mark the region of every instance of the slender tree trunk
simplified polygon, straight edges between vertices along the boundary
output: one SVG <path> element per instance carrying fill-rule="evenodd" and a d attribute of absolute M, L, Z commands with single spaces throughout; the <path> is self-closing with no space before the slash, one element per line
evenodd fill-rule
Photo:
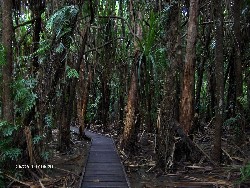
<path fill-rule="evenodd" d="M 79 122 L 80 127 L 79 128 L 79 133 L 80 131 L 79 137 L 82 138 L 84 137 L 84 130 L 86 126 L 85 123 L 87 108 L 89 97 L 90 86 L 92 81 L 92 74 L 91 70 L 89 70 L 88 75 L 88 79 L 84 79 L 84 73 L 87 72 L 86 67 L 83 66 L 83 64 L 81 64 L 79 80 L 78 85 L 78 91 L 77 110 L 77 114 Z"/>
<path fill-rule="evenodd" d="M 119 0 L 119 8 L 120 12 L 119 12 L 121 17 L 123 17 L 124 13 L 123 6 L 124 8 L 123 2 L 124 4 L 124 0 Z M 122 37 L 125 37 L 125 24 L 123 19 L 121 19 L 121 23 Z"/>
<path fill-rule="evenodd" d="M 196 89 L 195 107 L 195 113 L 199 114 L 200 110 L 200 98 L 202 86 L 203 81 L 204 69 L 205 62 L 205 58 L 201 60 L 203 62 L 201 62 L 197 71 L 197 77 L 198 77 Z"/>
<path fill-rule="evenodd" d="M 34 53 L 38 50 L 39 46 L 40 38 L 40 33 L 42 29 L 42 21 L 41 16 L 45 9 L 45 1 L 43 0 L 39 0 L 37 1 L 31 1 L 31 7 L 33 18 L 34 19 L 35 19 L 33 31 L 33 53 Z M 38 55 L 35 55 L 33 58 L 33 71 L 35 75 L 38 70 L 39 68 L 38 58 Z"/>
<path fill-rule="evenodd" d="M 198 69 L 197 71 L 198 77 L 196 89 L 196 95 L 195 108 L 196 108 L 195 112 L 199 114 L 200 112 L 200 106 L 201 108 L 200 99 L 202 87 L 203 79 L 205 68 L 205 64 L 207 61 L 207 57 L 209 57 L 209 50 L 211 39 L 211 29 L 210 25 L 208 29 L 205 29 L 205 39 L 204 44 L 205 42 L 203 49 L 205 55 L 202 57 L 201 58 L 201 62 L 199 66 L 196 68 Z"/>
<path fill-rule="evenodd" d="M 175 144 L 174 137 L 175 133 L 174 133 L 172 125 L 176 120 L 178 111 L 174 109 L 179 105 L 176 106 L 178 100 L 177 93 L 177 85 L 180 85 L 176 81 L 176 76 L 178 72 L 178 67 L 180 62 L 180 56 L 179 58 L 181 48 L 180 37 L 181 33 L 179 33 L 179 16 L 180 8 L 178 4 L 175 4 L 171 7 L 170 12 L 169 21 L 166 21 L 166 33 L 169 33 L 166 37 L 167 43 L 169 46 L 171 53 L 168 54 L 168 58 L 170 62 L 170 66 L 167 69 L 165 74 L 164 87 L 163 97 L 160 108 L 158 112 L 157 127 L 156 131 L 157 133 L 156 147 L 157 161 L 157 166 L 161 168 L 165 172 L 173 167 L 174 161 Z"/>
<path fill-rule="evenodd" d="M 0 40 L 2 44 L 2 27 L 3 21 L 1 21 L 0 24 Z M 2 20 L 2 1 L 0 1 L 0 20 Z"/>
<path fill-rule="evenodd" d="M 215 50 L 215 61 L 216 67 L 215 65 L 216 86 L 216 98 L 215 119 L 215 129 L 214 142 L 213 155 L 214 161 L 220 163 L 221 159 L 221 141 L 222 131 L 223 119 L 224 111 L 223 113 L 224 101 L 224 76 L 223 71 L 224 73 L 223 52 L 223 18 L 222 1 L 218 0 L 214 0 L 214 9 L 215 25 L 216 29 L 215 34 L 215 39 L 216 43 Z"/>
<path fill-rule="evenodd" d="M 127 75 L 126 77 L 127 73 L 127 64 L 122 64 L 124 65 L 120 66 L 118 70 L 120 71 L 119 80 L 119 125 L 118 132 L 121 132 L 121 128 L 124 127 L 124 116 L 125 102 L 125 98 L 124 93 L 126 93 L 126 85 Z M 121 64 L 123 63 L 122 61 Z"/>
<path fill-rule="evenodd" d="M 59 108 L 60 110 L 58 111 L 57 122 L 59 128 L 58 141 L 58 150 L 61 152 L 65 152 L 69 150 L 70 146 L 69 128 L 69 125 L 67 125 L 67 105 L 66 97 L 65 97 L 67 93 L 68 93 L 66 84 L 63 84 L 63 93 L 61 97 Z"/>
<path fill-rule="evenodd" d="M 188 25 L 187 41 L 186 52 L 184 70 L 183 84 L 181 100 L 180 111 L 180 124 L 182 125 L 184 130 L 186 134 L 188 134 L 192 126 L 193 116 L 194 108 L 193 110 L 194 83 L 194 79 L 195 53 L 197 33 L 197 28 L 198 6 L 198 0 L 190 0 L 190 7 Z"/>
<path fill-rule="evenodd" d="M 5 64 L 3 65 L 2 72 L 3 83 L 2 90 L 2 115 L 3 119 L 11 123 L 14 121 L 14 117 L 13 110 L 14 112 L 12 97 L 11 99 L 12 94 L 11 87 L 12 80 L 13 66 L 13 60 L 12 43 L 12 39 L 14 35 L 13 27 L 12 14 L 12 9 L 13 5 L 12 1 L 7 0 L 3 0 L 5 1 L 2 1 L 2 40 L 3 46 L 5 53 Z"/>
<path fill-rule="evenodd" d="M 233 9 L 234 25 L 233 23 L 234 37 L 234 41 L 235 57 L 234 61 L 235 71 L 235 79 L 236 103 L 236 113 L 242 115 L 240 121 L 239 119 L 237 123 L 239 127 L 239 132 L 236 133 L 236 140 L 238 145 L 242 145 L 245 135 L 245 129 L 243 113 L 243 107 L 241 103 L 239 102 L 239 98 L 243 96 L 243 92 L 242 65 L 241 56 L 242 58 L 241 51 L 242 46 L 241 43 L 242 43 L 241 36 L 241 1 L 238 1 L 234 0 Z"/>
<path fill-rule="evenodd" d="M 247 108 L 248 110 L 247 109 L 249 115 L 250 113 L 250 76 L 248 76 L 247 81 Z M 250 117 L 248 117 L 248 121 L 250 121 Z"/>
<path fill-rule="evenodd" d="M 84 123 L 85 115 L 87 106 L 85 106 L 87 102 L 87 99 L 88 91 L 82 91 L 85 89 L 84 74 L 86 71 L 86 65 L 83 59 L 84 52 L 85 50 L 85 46 L 87 42 L 87 38 L 88 34 L 89 26 L 88 26 L 83 30 L 82 35 L 82 42 L 80 50 L 78 57 L 77 68 L 76 66 L 78 73 L 79 71 L 79 80 L 77 84 L 76 82 L 76 86 L 78 86 L 78 92 L 77 109 L 77 115 L 79 123 L 79 136 L 81 139 L 84 135 L 85 124 Z"/>
<path fill-rule="evenodd" d="M 209 80 L 209 84 L 208 88 L 210 96 L 209 97 L 209 104 L 207 110 L 207 117 L 206 119 L 210 121 L 211 118 L 214 117 L 215 113 L 215 76 L 214 69 L 215 65 L 214 62 L 211 62 L 209 66 L 209 72 L 208 70 Z"/>
<path fill-rule="evenodd" d="M 137 125 L 139 120 L 138 111 L 138 81 L 138 73 L 137 69 L 140 56 L 139 47 L 137 41 L 135 41 L 139 39 L 135 39 L 134 44 L 135 51 L 134 54 L 134 61 L 132 66 L 131 75 L 131 79 L 129 91 L 128 95 L 128 99 L 126 109 L 125 125 L 122 138 L 121 147 L 125 150 L 130 151 L 134 149 L 134 144 L 136 140 L 136 131 L 138 127 L 136 127 L 136 123 Z M 138 38 L 141 39 L 142 35 L 142 31 L 138 21 L 136 23 L 135 19 L 134 14 L 136 15 L 138 20 L 139 20 L 143 19 L 142 18 L 141 12 L 137 11 L 138 12 L 134 12 L 134 7 L 133 0 L 130 0 L 130 12 L 132 20 L 135 26 L 134 29 Z"/>
<path fill-rule="evenodd" d="M 132 69 L 132 73 L 130 87 L 129 91 L 127 104 L 126 109 L 125 125 L 123 135 L 121 147 L 125 150 L 128 151 L 133 151 L 134 148 L 133 145 L 135 143 L 136 139 L 135 131 L 136 129 L 135 124 L 137 120 L 136 119 L 137 113 L 136 115 L 138 103 L 137 102 L 137 87 L 138 89 L 137 83 L 138 79 L 137 68 L 138 55 L 136 55 L 134 64 Z"/>
<path fill-rule="evenodd" d="M 229 58 L 228 67 L 228 78 L 229 76 L 228 83 L 227 98 L 226 105 L 227 109 L 226 118 L 231 118 L 235 116 L 235 109 L 236 103 L 235 105 L 236 99 L 236 93 L 235 88 L 236 90 L 235 81 L 235 71 L 234 56 L 234 52 L 230 52 L 232 53 Z"/>
<path fill-rule="evenodd" d="M 103 125 L 103 129 L 106 131 L 104 132 L 108 131 L 108 116 L 109 112 L 110 94 L 110 89 L 109 85 L 110 79 L 109 81 L 110 74 L 108 69 L 110 68 L 106 67 L 105 69 L 107 70 L 102 74 L 101 89 L 102 93 L 101 102 L 101 121 Z"/>
<path fill-rule="evenodd" d="M 125 100 L 124 96 L 125 90 L 126 80 L 127 70 L 127 66 L 125 63 L 124 66 L 122 61 L 120 62 L 121 66 L 119 66 L 118 70 L 120 71 L 119 78 L 119 92 L 118 90 L 119 96 L 119 102 L 118 104 L 119 108 L 118 133 L 122 132 L 121 131 L 121 129 L 124 125 L 124 121 L 123 123 L 124 118 L 124 114 Z M 120 16 L 123 17 L 124 15 L 124 4 L 123 6 L 124 0 L 119 0 L 119 4 Z M 121 37 L 125 37 L 125 23 L 123 19 L 121 19 L 121 30 L 122 32 Z"/>

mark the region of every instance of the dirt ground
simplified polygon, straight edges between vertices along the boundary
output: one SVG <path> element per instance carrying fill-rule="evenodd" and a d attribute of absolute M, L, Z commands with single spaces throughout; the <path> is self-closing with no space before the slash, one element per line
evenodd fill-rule
<path fill-rule="evenodd" d="M 247 132 L 245 142 L 241 147 L 236 146 L 233 141 L 233 130 L 224 127 L 223 130 L 222 146 L 223 158 L 223 164 L 220 166 L 215 166 L 209 161 L 205 155 L 201 157 L 201 160 L 196 164 L 189 162 L 182 162 L 176 165 L 174 170 L 166 174 L 156 167 L 155 150 L 155 134 L 148 134 L 142 130 L 138 135 L 138 141 L 137 143 L 138 149 L 135 156 L 130 156 L 119 149 L 119 143 L 120 137 L 114 124 L 110 126 L 107 134 L 102 127 L 103 126 L 93 125 L 89 127 L 95 132 L 106 134 L 113 137 L 115 141 L 130 182 L 131 188 L 207 188 L 250 188 L 250 181 L 241 182 L 241 176 L 240 172 L 243 166 L 250 162 L 250 131 Z M 202 131 L 195 134 L 194 141 L 204 153 L 210 156 L 212 147 L 213 132 L 214 128 L 208 124 Z"/>
<path fill-rule="evenodd" d="M 54 167 L 49 173 L 50 178 L 54 179 L 53 187 L 61 187 L 74 188 L 79 187 L 80 179 L 82 175 L 82 172 L 86 163 L 88 153 L 90 145 L 90 142 L 85 140 L 80 140 L 78 139 L 78 135 L 73 132 L 72 133 L 71 146 L 71 150 L 64 153 L 59 153 L 59 152 L 55 150 L 56 145 L 51 144 L 51 148 L 52 146 L 54 152 L 52 157 L 49 163 L 54 165 Z"/>
<path fill-rule="evenodd" d="M 240 183 L 240 171 L 242 167 L 250 161 L 250 134 L 248 133 L 245 143 L 240 148 L 228 140 L 232 140 L 230 134 L 225 134 L 222 140 L 223 142 L 223 164 L 217 167 L 213 165 L 208 161 L 204 155 L 198 164 L 193 164 L 190 162 L 183 162 L 177 165 L 174 171 L 165 174 L 156 167 L 155 154 L 155 134 L 148 134 L 142 131 L 138 136 L 138 150 L 136 156 L 130 157 L 124 152 L 119 150 L 119 135 L 114 131 L 107 135 L 112 135 L 117 144 L 119 153 L 126 170 L 128 178 L 130 182 L 131 188 L 170 188 L 174 187 L 181 188 L 236 188 L 250 188 L 250 182 Z M 53 141 L 49 145 L 52 151 L 53 151 L 51 160 L 47 163 L 55 165 L 53 169 L 44 170 L 46 176 L 38 181 L 33 188 L 44 187 L 46 188 L 59 187 L 75 188 L 79 186 L 79 183 L 82 172 L 87 159 L 87 155 L 90 147 L 90 142 L 85 140 L 82 141 L 78 140 L 78 135 L 73 132 L 72 131 L 71 150 L 64 153 L 59 153 L 56 149 L 57 130 L 53 130 Z M 205 153 L 210 154 L 213 134 L 212 129 L 205 129 L 206 133 L 197 134 L 194 140 Z M 101 128 L 97 126 L 92 126 L 93 131 L 105 134 Z M 26 187 L 20 184 L 15 186 L 14 186 L 14 182 L 12 187 Z M 115 130 L 117 129 L 111 128 L 111 130 Z"/>
<path fill-rule="evenodd" d="M 196 165 L 188 161 L 177 164 L 174 170 L 166 174 L 159 169 L 156 168 L 156 162 L 154 157 L 155 153 L 154 149 L 155 147 L 155 139 L 153 134 L 141 133 L 139 137 L 139 143 L 138 141 L 139 148 L 136 156 L 131 157 L 127 157 L 126 154 L 120 151 L 132 188 L 170 188 L 174 187 L 181 188 L 238 188 L 250 188 L 250 181 L 241 182 L 241 176 L 240 171 L 244 165 L 250 162 L 250 134 L 248 133 L 245 143 L 240 147 L 236 146 L 233 142 L 229 142 L 232 135 L 226 134 L 225 135 L 222 140 L 223 150 L 223 164 L 220 166 L 213 166 L 206 156 L 202 156 L 200 161 Z M 207 129 L 205 135 L 204 133 L 196 135 L 194 141 L 206 154 L 210 155 L 211 151 L 212 139 L 213 134 L 211 129 Z"/>
<path fill-rule="evenodd" d="M 25 169 L 27 174 L 29 174 L 29 179 L 18 180 L 11 177 L 7 178 L 11 180 L 8 187 L 15 188 L 24 188 L 28 187 L 37 188 L 78 188 L 84 167 L 87 160 L 87 157 L 90 145 L 90 142 L 85 140 L 79 140 L 78 135 L 71 131 L 72 136 L 71 141 L 71 147 L 70 151 L 65 151 L 63 154 L 56 150 L 57 146 L 57 137 L 58 129 L 54 129 L 53 134 L 52 142 L 48 143 L 50 155 L 51 155 L 49 160 L 47 164 L 49 165 L 53 165 L 53 168 L 45 168 L 41 169 L 43 174 L 43 178 L 39 177 L 34 169 L 30 170 Z M 20 168 L 18 173 L 24 173 Z"/>

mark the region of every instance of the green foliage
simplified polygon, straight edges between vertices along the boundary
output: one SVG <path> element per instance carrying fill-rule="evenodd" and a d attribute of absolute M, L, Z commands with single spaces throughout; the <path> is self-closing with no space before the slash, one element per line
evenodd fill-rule
<path fill-rule="evenodd" d="M 250 179 L 250 163 L 248 163 L 244 168 L 243 166 L 240 170 L 241 174 L 241 180 L 239 181 L 243 182 Z"/>
<path fill-rule="evenodd" d="M 21 154 L 21 150 L 18 148 L 11 148 L 9 149 L 8 149 L 4 151 L 3 152 L 1 156 L 2 160 L 10 159 L 13 160 L 17 160 L 18 158 Z"/>
<path fill-rule="evenodd" d="M 33 144 L 37 144 L 42 140 L 42 136 L 38 135 L 37 135 L 33 137 Z"/>
<path fill-rule="evenodd" d="M 75 25 L 78 12 L 79 12 L 78 7 L 74 6 L 66 6 L 61 9 L 55 12 L 46 23 L 46 32 L 41 33 L 40 36 L 41 39 L 39 44 L 39 48 L 35 53 L 34 55 L 38 55 L 39 57 L 39 62 L 41 63 L 46 62 L 46 61 L 50 56 L 49 57 L 49 52 L 53 51 L 56 53 L 60 54 L 64 52 L 66 48 L 70 48 L 70 44 L 72 43 L 72 36 Z M 45 17 L 45 15 L 42 16 Z"/>
<path fill-rule="evenodd" d="M 95 97 L 92 96 L 94 95 L 90 95 L 90 98 L 92 102 L 87 106 L 87 110 L 86 119 L 87 121 L 91 121 L 97 116 L 98 112 L 98 104 L 99 104 L 101 99 L 101 95 L 100 94 Z"/>
<path fill-rule="evenodd" d="M 64 51 L 65 47 L 61 41 L 57 47 L 56 46 L 55 52 L 60 54 L 61 53 Z"/>
<path fill-rule="evenodd" d="M 14 92 L 15 94 L 14 99 L 16 107 L 16 112 L 22 115 L 22 117 L 30 111 L 35 104 L 35 99 L 36 101 L 37 96 L 33 91 L 34 88 L 36 84 L 36 80 L 32 78 L 28 79 L 17 79 L 13 85 Z"/>
<path fill-rule="evenodd" d="M 79 76 L 78 72 L 74 69 L 73 69 L 68 66 L 66 68 L 66 76 L 69 78 L 79 78 Z"/>
<path fill-rule="evenodd" d="M 6 61 L 5 55 L 5 51 L 4 47 L 0 42 L 0 65 L 4 65 Z"/>
<path fill-rule="evenodd" d="M 234 117 L 232 117 L 228 119 L 224 122 L 224 126 L 230 126 L 234 124 L 239 120 L 241 119 L 241 114 L 238 114 Z"/>
<path fill-rule="evenodd" d="M 241 126 L 240 128 L 241 121 L 243 117 L 239 112 L 235 117 L 232 117 L 228 119 L 224 122 L 224 126 L 228 128 L 229 129 L 231 128 L 234 132 L 235 136 L 236 134 L 236 139 L 242 135 L 240 135 L 241 133 Z"/>
<path fill-rule="evenodd" d="M 71 5 L 73 6 L 66 6 L 54 13 L 48 21 L 46 25 L 46 29 L 50 32 L 51 32 L 52 36 L 55 36 L 57 41 L 71 32 L 74 27 L 74 25 L 71 25 L 75 23 L 77 15 L 79 11 L 78 7 Z"/>
<path fill-rule="evenodd" d="M 50 153 L 47 151 L 46 151 L 41 154 L 41 155 L 44 160 L 47 161 L 49 160 Z"/>
<path fill-rule="evenodd" d="M 51 45 L 47 36 L 46 33 L 42 33 L 41 35 L 42 38 L 39 44 L 39 49 L 35 52 L 38 56 L 39 54 L 39 62 L 41 63 L 45 61 L 48 57 L 47 56 L 48 53 L 51 48 Z"/>
<path fill-rule="evenodd" d="M 0 145 L 0 165 L 2 162 L 3 164 L 5 160 L 9 159 L 13 160 L 17 160 L 21 153 L 21 150 L 18 148 L 12 146 L 13 134 L 15 130 L 18 130 L 18 126 L 16 126 L 7 122 L 8 121 L 1 121 L 0 124 L 0 136 L 1 140 Z"/>
<path fill-rule="evenodd" d="M 239 97 L 237 99 L 240 103 L 244 109 L 247 109 L 247 95 L 243 95 L 245 96 Z"/>
<path fill-rule="evenodd" d="M 3 172 L 2 172 L 0 168 L 0 187 L 5 187 L 4 180 Z"/>
<path fill-rule="evenodd" d="M 17 126 L 15 126 L 9 125 L 7 121 L 1 121 L 0 124 L 0 129 L 2 133 L 2 134 L 4 137 L 11 136 L 14 130 L 17 130 Z"/>
<path fill-rule="evenodd" d="M 159 23 L 160 23 L 156 14 L 152 11 L 151 10 L 149 17 L 148 23 L 142 27 L 144 35 L 145 33 L 146 35 L 142 40 L 143 47 L 145 55 L 148 56 L 150 52 L 153 48 L 156 43 L 156 39 L 159 34 Z"/>
<path fill-rule="evenodd" d="M 48 127 L 52 127 L 53 121 L 52 115 L 48 115 L 48 113 L 45 117 L 45 126 Z"/>

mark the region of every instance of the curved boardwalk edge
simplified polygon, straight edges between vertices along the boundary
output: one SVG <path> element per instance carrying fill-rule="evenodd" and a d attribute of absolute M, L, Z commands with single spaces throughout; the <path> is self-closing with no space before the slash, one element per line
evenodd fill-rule
<path fill-rule="evenodd" d="M 106 187 L 109 188 L 113 187 L 120 188 L 131 188 L 126 174 L 124 168 L 122 164 L 119 156 L 113 139 L 87 130 L 85 130 L 85 135 L 91 139 L 91 145 L 86 164 L 83 170 L 82 175 L 80 182 L 79 188 L 102 188 Z"/>

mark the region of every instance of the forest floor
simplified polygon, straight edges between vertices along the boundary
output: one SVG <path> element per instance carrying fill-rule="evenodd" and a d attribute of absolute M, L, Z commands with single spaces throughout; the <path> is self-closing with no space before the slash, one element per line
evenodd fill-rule
<path fill-rule="evenodd" d="M 223 159 L 224 163 L 218 167 L 214 167 L 206 156 L 202 156 L 200 161 L 196 164 L 187 161 L 179 163 L 171 173 L 164 174 L 160 169 L 156 168 L 155 155 L 155 135 L 146 133 L 145 131 L 141 131 L 138 135 L 138 149 L 136 155 L 132 157 L 127 156 L 127 154 L 117 148 L 119 152 L 132 188 L 169 188 L 173 187 L 190 188 L 208 188 L 216 187 L 220 188 L 235 187 L 250 188 L 250 183 L 249 181 L 242 184 L 240 181 L 241 175 L 240 173 L 243 166 L 250 163 L 250 131 L 247 135 L 245 143 L 240 147 L 236 146 L 231 140 L 230 130 L 223 130 L 227 133 L 223 137 Z M 48 188 L 53 187 L 63 187 L 74 188 L 79 187 L 80 180 L 87 158 L 88 153 L 90 146 L 90 142 L 85 140 L 80 141 L 74 131 L 71 132 L 72 136 L 71 143 L 71 149 L 63 153 L 58 152 L 56 149 L 56 142 L 58 130 L 54 129 L 53 132 L 53 138 L 51 143 L 49 143 L 52 153 L 52 157 L 48 164 L 53 164 L 54 168 L 43 171 L 47 175 L 38 181 L 34 180 L 33 188 L 44 187 Z M 209 127 L 204 130 L 205 132 L 199 133 L 195 135 L 194 142 L 199 146 L 202 151 L 208 155 L 211 153 L 211 148 L 213 132 L 213 128 Z M 114 127 L 111 127 L 108 136 L 112 136 L 119 147 L 119 137 Z M 100 126 L 91 126 L 92 131 L 105 134 Z M 9 187 L 24 187 L 26 186 L 15 185 Z M 26 183 L 33 182 L 28 179 Z"/>
<path fill-rule="evenodd" d="M 78 135 L 77 133 L 72 130 L 71 131 L 71 149 L 62 153 L 56 150 L 57 144 L 56 146 L 57 132 L 59 130 L 54 130 L 54 142 L 51 143 L 50 146 L 53 152 L 53 156 L 49 162 L 51 165 L 52 163 L 54 167 L 50 173 L 48 174 L 51 179 L 53 179 L 53 187 L 63 187 L 74 188 L 79 187 L 80 181 L 85 164 L 86 164 L 88 153 L 90 146 L 90 141 L 83 140 L 79 140 Z"/>
<path fill-rule="evenodd" d="M 48 150 L 51 154 L 49 161 L 47 162 L 49 165 L 53 165 L 53 168 L 45 169 L 39 169 L 39 171 L 43 173 L 43 177 L 37 175 L 37 170 L 28 170 L 27 178 L 24 178 L 22 181 L 12 178 L 13 180 L 8 187 L 17 188 L 24 188 L 28 187 L 37 188 L 78 188 L 79 186 L 83 170 L 87 160 L 88 153 L 90 146 L 90 141 L 82 140 L 78 140 L 78 134 L 71 130 L 71 146 L 70 150 L 63 152 L 58 152 L 57 147 L 58 130 L 54 129 L 52 132 L 52 141 L 48 145 L 50 149 Z"/>
<path fill-rule="evenodd" d="M 130 157 L 125 153 L 119 149 L 119 136 L 114 127 L 110 127 L 109 136 L 111 136 L 115 139 L 128 177 L 132 188 L 169 188 L 173 187 L 190 188 L 208 188 L 213 187 L 224 188 L 233 187 L 250 188 L 250 180 L 243 183 L 241 180 L 241 168 L 250 162 L 250 132 L 247 133 L 244 144 L 240 148 L 232 141 L 234 139 L 232 134 L 234 130 L 223 129 L 222 147 L 223 157 L 222 155 L 223 164 L 220 166 L 213 165 L 210 158 L 213 134 L 213 127 L 208 124 L 208 126 L 204 126 L 203 132 L 198 132 L 194 137 L 194 142 L 204 154 L 199 162 L 195 164 L 188 161 L 178 163 L 172 172 L 166 174 L 156 167 L 155 150 L 155 135 L 146 133 L 145 131 L 141 131 L 138 135 L 138 144 L 137 142 L 138 149 L 136 153 L 133 157 Z M 91 129 L 97 132 L 102 132 L 101 126 L 96 126 Z M 250 176 L 250 172 L 247 172 Z"/>

